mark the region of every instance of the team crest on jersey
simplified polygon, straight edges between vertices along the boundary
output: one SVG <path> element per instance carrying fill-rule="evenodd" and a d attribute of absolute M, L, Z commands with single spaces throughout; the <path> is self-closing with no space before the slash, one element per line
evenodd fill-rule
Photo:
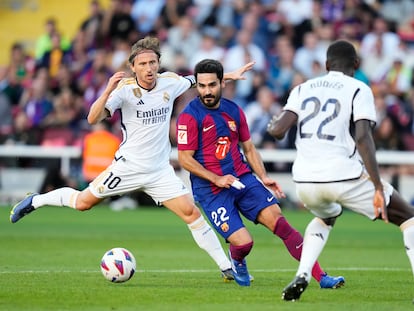
<path fill-rule="evenodd" d="M 166 102 L 168 102 L 170 99 L 170 95 L 166 92 L 164 92 L 163 96 L 163 100 Z"/>
<path fill-rule="evenodd" d="M 135 88 L 133 89 L 133 93 L 137 98 L 141 98 L 142 94 L 140 88 Z"/>
<path fill-rule="evenodd" d="M 228 125 L 231 131 L 236 131 L 237 128 L 236 125 L 235 121 L 228 121 Z"/>
<path fill-rule="evenodd" d="M 224 232 L 228 232 L 229 228 L 229 226 L 227 222 L 223 223 L 221 226 L 221 230 Z"/>

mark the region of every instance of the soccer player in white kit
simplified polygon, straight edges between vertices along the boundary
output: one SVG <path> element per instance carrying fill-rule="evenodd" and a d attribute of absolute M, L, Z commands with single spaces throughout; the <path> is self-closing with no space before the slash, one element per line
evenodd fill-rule
<path fill-rule="evenodd" d="M 146 37 L 133 45 L 129 59 L 130 68 L 134 72 L 134 77 L 127 77 L 125 72 L 117 72 L 110 78 L 103 94 L 92 104 L 87 119 L 90 124 L 95 124 L 112 115 L 116 110 L 120 109 L 123 140 L 116 153 L 113 163 L 94 180 L 90 183 L 88 188 L 82 191 L 66 187 L 42 194 L 31 194 L 13 207 L 9 220 L 14 223 L 38 208 L 46 205 L 70 207 L 80 211 L 88 210 L 106 198 L 139 190 L 144 191 L 158 203 L 164 205 L 182 219 L 188 226 L 196 243 L 210 255 L 219 267 L 225 280 L 232 280 L 231 265 L 216 235 L 197 208 L 191 195 L 183 183 L 176 175 L 169 161 L 171 146 L 169 138 L 170 122 L 174 102 L 177 97 L 195 85 L 194 76 L 183 77 L 171 72 L 159 73 L 161 52 L 158 38 Z M 254 63 L 249 63 L 235 71 L 226 74 L 226 79 L 244 79 L 243 73 L 252 67 Z"/>
<path fill-rule="evenodd" d="M 305 232 L 301 259 L 295 278 L 282 292 L 282 299 L 289 301 L 298 300 L 311 279 L 310 271 L 323 249 L 337 217 L 341 215 L 343 207 L 374 220 L 378 219 L 395 224 L 401 229 L 406 252 L 414 272 L 414 210 L 391 185 L 380 178 L 372 132 L 376 119 L 376 114 L 373 93 L 367 85 L 353 78 L 354 72 L 360 63 L 355 49 L 349 42 L 341 40 L 333 43 L 328 47 L 326 66 L 328 74 L 307 81 L 292 90 L 282 113 L 279 117 L 274 117 L 268 126 L 269 133 L 280 140 L 293 125 L 297 125 L 296 143 L 297 155 L 293 165 L 292 172 L 298 196 L 308 209 L 316 216 L 308 225 Z"/>

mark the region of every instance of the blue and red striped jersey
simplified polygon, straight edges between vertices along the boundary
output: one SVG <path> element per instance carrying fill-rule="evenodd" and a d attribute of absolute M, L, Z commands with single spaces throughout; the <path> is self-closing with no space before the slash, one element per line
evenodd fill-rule
<path fill-rule="evenodd" d="M 177 122 L 177 138 L 178 150 L 195 150 L 194 158 L 207 169 L 221 176 L 231 174 L 237 177 L 252 171 L 240 149 L 239 142 L 243 142 L 250 139 L 250 135 L 245 115 L 241 108 L 235 103 L 227 99 L 221 98 L 219 108 L 215 109 L 210 109 L 204 106 L 198 97 L 190 102 L 184 109 L 179 116 Z M 218 193 L 220 189 L 206 180 L 194 175 L 190 174 L 193 191 L 196 195 L 204 194 Z"/>

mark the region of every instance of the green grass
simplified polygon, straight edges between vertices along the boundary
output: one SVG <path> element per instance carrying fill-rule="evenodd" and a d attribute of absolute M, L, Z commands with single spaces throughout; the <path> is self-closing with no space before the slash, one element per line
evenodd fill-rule
<path fill-rule="evenodd" d="M 67 208 L 44 208 L 27 217 L 17 224 L 10 224 L 8 218 L 10 207 L 0 207 L 0 310 L 228 310 L 247 311 L 264 310 L 376 310 L 413 310 L 413 278 L 408 259 L 405 253 L 400 231 L 397 227 L 379 222 L 373 223 L 361 216 L 346 213 L 340 218 L 320 259 L 322 265 L 330 274 L 346 276 L 346 287 L 336 290 L 321 290 L 313 280 L 299 302 L 285 302 L 280 299 L 282 289 L 294 276 L 298 264 L 288 254 L 280 240 L 260 226 L 247 224 L 255 239 L 254 251 L 248 256 L 249 269 L 256 279 L 249 288 L 240 287 L 233 283 L 222 283 L 218 269 L 214 263 L 193 241 L 188 229 L 176 216 L 163 208 L 143 208 L 132 211 L 114 212 L 101 205 L 88 212 L 81 213 Z M 99 265 L 103 252 L 113 247 L 125 247 L 132 251 L 136 258 L 138 271 L 130 281 L 120 284 L 109 283 L 101 274 Z M 301 233 L 312 216 L 307 212 L 286 211 L 285 216 Z"/>

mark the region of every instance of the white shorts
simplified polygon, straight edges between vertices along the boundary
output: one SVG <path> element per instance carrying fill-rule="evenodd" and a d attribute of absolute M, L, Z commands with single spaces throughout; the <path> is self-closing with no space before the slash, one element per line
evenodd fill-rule
<path fill-rule="evenodd" d="M 375 217 L 373 202 L 375 189 L 373 184 L 366 172 L 359 179 L 347 181 L 327 183 L 296 183 L 296 191 L 299 198 L 304 204 L 306 208 L 310 210 L 315 216 L 322 218 L 336 217 L 341 214 L 342 208 L 346 208 L 360 214 L 364 215 L 373 220 Z M 387 206 L 394 189 L 388 182 L 382 180 L 384 188 L 384 193 Z"/>
<path fill-rule="evenodd" d="M 92 194 L 99 198 L 105 198 L 118 195 L 122 195 L 128 193 L 139 190 L 143 191 L 149 195 L 158 204 L 170 199 L 176 198 L 189 193 L 189 191 L 186 187 L 181 179 L 177 177 L 172 166 L 168 165 L 163 169 L 154 172 L 146 173 L 135 172 L 128 166 L 127 162 L 121 159 L 113 163 L 89 184 L 89 188 Z"/>

